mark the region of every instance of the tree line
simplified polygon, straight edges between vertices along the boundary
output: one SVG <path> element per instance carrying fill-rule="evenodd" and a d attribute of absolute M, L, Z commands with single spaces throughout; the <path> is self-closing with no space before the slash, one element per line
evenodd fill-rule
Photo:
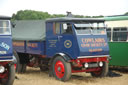
<path fill-rule="evenodd" d="M 38 11 L 30 10 L 21 10 L 17 12 L 17 13 L 12 15 L 12 20 L 40 20 L 50 18 L 64 17 L 68 16 L 67 15 L 61 14 L 50 14 L 47 12 Z M 79 18 L 92 18 L 90 17 L 94 18 L 103 17 L 102 15 L 100 16 L 89 16 L 77 15 L 73 15 L 74 17 Z"/>
<path fill-rule="evenodd" d="M 60 14 L 50 14 L 47 12 L 38 11 L 30 10 L 19 10 L 17 13 L 12 15 L 12 20 L 40 20 L 44 19 L 42 20 L 49 18 L 54 18 L 61 17 L 65 17 L 68 15 Z M 99 16 L 89 16 L 77 15 L 73 15 L 74 17 L 79 18 L 100 18 L 105 17 L 101 15 Z M 128 15 L 128 12 L 127 12 L 123 15 Z"/>

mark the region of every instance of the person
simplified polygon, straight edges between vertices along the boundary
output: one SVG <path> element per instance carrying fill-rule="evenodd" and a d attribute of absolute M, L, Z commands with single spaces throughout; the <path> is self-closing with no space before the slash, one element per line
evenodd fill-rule
<path fill-rule="evenodd" d="M 66 32 L 68 34 L 72 34 L 72 25 L 69 23 L 67 23 L 67 27 Z"/>

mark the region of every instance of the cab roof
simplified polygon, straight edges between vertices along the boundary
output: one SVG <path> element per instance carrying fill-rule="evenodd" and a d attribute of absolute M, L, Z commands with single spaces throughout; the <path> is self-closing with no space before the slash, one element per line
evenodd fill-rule
<path fill-rule="evenodd" d="M 124 20 L 128 20 L 128 16 L 126 15 L 119 15 L 115 16 L 108 16 L 103 18 L 107 21 L 117 21 Z"/>
<path fill-rule="evenodd" d="M 6 16 L 1 16 L 0 14 L 0 19 L 5 20 L 10 20 L 11 18 L 12 17 Z"/>
<path fill-rule="evenodd" d="M 106 21 L 102 18 L 78 18 L 66 17 L 63 17 L 59 18 L 55 18 L 47 19 L 46 22 L 67 22 L 69 21 L 72 22 L 70 21 L 75 22 L 79 21 L 84 22 L 102 22 Z"/>

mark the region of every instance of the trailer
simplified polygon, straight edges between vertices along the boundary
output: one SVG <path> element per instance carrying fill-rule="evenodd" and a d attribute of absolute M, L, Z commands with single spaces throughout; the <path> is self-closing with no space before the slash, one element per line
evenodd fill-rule
<path fill-rule="evenodd" d="M 11 24 L 10 19 L 12 18 L 5 16 L 0 16 L 0 84 L 3 85 L 13 85 L 13 84 L 15 77 L 14 61 L 13 51 L 12 47 L 12 43 L 11 28 Z"/>
<path fill-rule="evenodd" d="M 107 75 L 108 69 L 108 64 L 110 56 L 109 55 L 109 49 L 107 41 L 107 37 L 106 30 L 104 22 L 104 19 L 82 18 L 65 17 L 61 18 L 55 18 L 44 20 L 27 20 L 15 21 L 17 27 L 12 30 L 13 34 L 13 42 L 14 52 L 16 57 L 19 62 L 17 65 L 17 72 L 25 72 L 26 68 L 26 66 L 35 67 L 39 67 L 43 71 L 49 69 L 49 76 L 53 76 L 57 79 L 62 81 L 66 81 L 70 79 L 71 75 L 71 73 L 82 72 L 86 72 L 91 73 L 92 76 L 97 77 L 104 77 Z"/>
<path fill-rule="evenodd" d="M 128 54 L 128 16 L 120 15 L 116 16 L 111 16 L 105 17 L 105 21 L 106 19 L 105 23 L 107 24 L 107 31 L 109 43 L 110 53 L 111 57 L 112 55 L 112 60 L 110 60 L 110 66 L 119 67 L 127 67 L 128 65 L 128 56 L 127 58 Z"/>

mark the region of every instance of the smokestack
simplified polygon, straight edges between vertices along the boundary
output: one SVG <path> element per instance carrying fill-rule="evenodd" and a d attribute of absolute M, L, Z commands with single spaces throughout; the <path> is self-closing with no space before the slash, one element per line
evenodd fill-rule
<path fill-rule="evenodd" d="M 67 11 L 67 17 L 73 17 L 72 13 Z"/>

